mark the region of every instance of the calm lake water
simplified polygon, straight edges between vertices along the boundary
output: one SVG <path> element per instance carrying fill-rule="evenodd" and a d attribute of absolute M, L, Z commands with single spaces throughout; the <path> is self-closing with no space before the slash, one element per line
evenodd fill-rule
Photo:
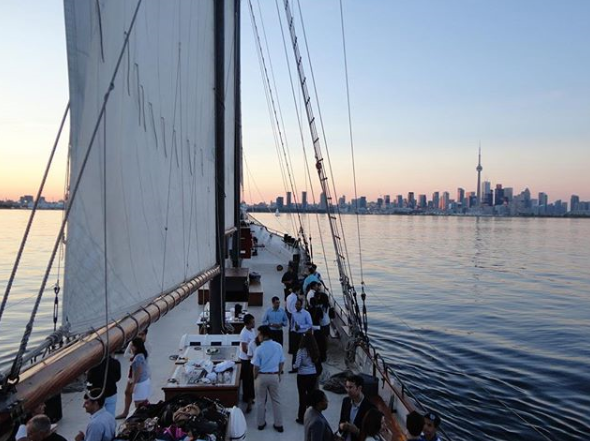
<path fill-rule="evenodd" d="M 590 219 L 520 219 L 396 216 L 360 216 L 362 256 L 369 314 L 369 330 L 373 342 L 424 405 L 442 414 L 444 428 L 453 440 L 493 439 L 512 440 L 585 440 L 590 429 Z M 41 212 L 8 307 L 0 327 L 0 363 L 6 363 L 20 338 L 30 311 L 30 297 L 36 294 L 61 217 L 62 212 Z M 30 211 L 1 210 L 0 217 L 0 287 L 3 294 Z M 305 228 L 311 232 L 314 257 L 324 277 L 337 293 L 337 279 L 327 224 L 313 215 L 303 218 Z M 342 216 L 354 284 L 360 286 L 357 226 L 355 216 Z M 53 287 L 58 275 L 54 268 L 36 330 L 36 342 L 52 327 Z M 255 214 L 266 225 L 279 231 L 294 231 L 293 217 L 287 215 Z M 533 430 L 523 420 L 536 427 L 546 438 Z"/>

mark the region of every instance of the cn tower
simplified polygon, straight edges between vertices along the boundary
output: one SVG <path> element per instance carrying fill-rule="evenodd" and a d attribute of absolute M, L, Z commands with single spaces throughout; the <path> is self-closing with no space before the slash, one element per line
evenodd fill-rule
<path fill-rule="evenodd" d="M 481 144 L 479 147 L 478 164 L 476 168 L 477 172 L 477 206 L 481 206 L 481 172 L 483 168 L 481 165 Z"/>

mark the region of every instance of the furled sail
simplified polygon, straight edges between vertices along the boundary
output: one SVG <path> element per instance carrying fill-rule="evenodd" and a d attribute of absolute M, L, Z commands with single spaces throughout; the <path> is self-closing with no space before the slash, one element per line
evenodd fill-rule
<path fill-rule="evenodd" d="M 137 309 L 143 304 L 215 264 L 215 137 L 214 38 L 213 1 L 144 0 L 141 4 L 117 75 L 70 215 L 67 237 L 63 320 L 75 334 L 105 324 L 105 282 L 107 287 L 110 319 L 116 319 Z M 109 85 L 136 7 L 137 1 L 64 0 L 71 104 L 71 183 L 77 179 Z M 223 97 L 226 111 L 226 228 L 233 226 L 234 84 L 234 1 L 226 1 L 226 93 Z M 105 232 L 107 264 L 105 272 Z"/>

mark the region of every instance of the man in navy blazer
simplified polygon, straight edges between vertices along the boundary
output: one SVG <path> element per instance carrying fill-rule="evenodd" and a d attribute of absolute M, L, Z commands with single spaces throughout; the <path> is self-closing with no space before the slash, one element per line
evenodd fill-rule
<path fill-rule="evenodd" d="M 364 381 L 362 377 L 358 375 L 352 375 L 346 378 L 345 387 L 348 396 L 343 399 L 340 418 L 339 429 L 345 441 L 357 441 L 362 423 L 364 417 L 369 409 L 375 407 L 364 395 L 362 391 Z"/>

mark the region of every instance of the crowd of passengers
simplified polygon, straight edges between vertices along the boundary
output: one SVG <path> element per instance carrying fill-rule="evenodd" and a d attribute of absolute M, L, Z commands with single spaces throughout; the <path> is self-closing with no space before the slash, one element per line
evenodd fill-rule
<path fill-rule="evenodd" d="M 266 405 L 269 400 L 273 411 L 273 429 L 280 433 L 284 432 L 280 398 L 280 382 L 284 372 L 285 358 L 283 350 L 284 329 L 288 329 L 288 341 L 291 366 L 288 374 L 297 374 L 299 405 L 295 421 L 304 426 L 304 441 L 384 441 L 390 438 L 384 416 L 363 393 L 364 379 L 357 375 L 347 377 L 345 383 L 346 396 L 342 401 L 339 421 L 334 430 L 323 414 L 328 406 L 327 396 L 319 387 L 319 377 L 327 357 L 327 341 L 332 313 L 324 285 L 315 265 L 310 264 L 308 275 L 301 281 L 291 266 L 283 276 L 286 309 L 281 308 L 279 297 L 272 297 L 272 306 L 265 311 L 261 325 L 256 329 L 255 318 L 250 314 L 244 315 L 244 327 L 240 334 L 240 347 L 242 400 L 246 403 L 245 413 L 251 412 L 256 398 L 256 417 L 258 431 L 266 428 Z M 116 416 L 117 384 L 121 377 L 121 364 L 116 358 L 109 356 L 87 373 L 88 390 L 84 397 L 83 407 L 90 416 L 87 426 L 75 436 L 75 441 L 111 441 L 115 438 L 116 420 L 126 418 L 133 402 L 136 408 L 148 402 L 151 391 L 148 357 L 150 349 L 146 329 L 130 342 L 124 356 L 131 358 L 125 390 L 124 410 Z M 55 430 L 45 412 L 45 406 L 41 405 L 34 410 L 27 423 L 20 426 L 14 437 L 16 441 L 66 441 Z M 439 416 L 431 411 L 423 415 L 412 411 L 407 417 L 406 426 L 411 441 L 439 441 L 437 429 L 441 421 Z"/>
<path fill-rule="evenodd" d="M 364 379 L 355 374 L 345 380 L 346 397 L 342 400 L 340 416 L 335 432 L 323 414 L 328 406 L 327 396 L 319 387 L 319 377 L 322 372 L 322 364 L 327 358 L 327 339 L 329 335 L 330 321 L 333 316 L 325 287 L 315 265 L 311 263 L 308 274 L 302 281 L 298 278 L 296 270 L 290 266 L 283 278 L 286 309 L 281 308 L 279 297 L 272 297 L 272 306 L 265 311 L 257 333 L 254 316 L 247 314 L 244 318 L 244 328 L 240 335 L 240 357 L 242 365 L 242 399 L 246 404 L 246 413 L 251 412 L 256 397 L 256 416 L 258 431 L 266 428 L 266 403 L 270 400 L 273 411 L 273 428 L 280 433 L 284 432 L 280 395 L 280 385 L 285 363 L 283 344 L 284 329 L 288 329 L 288 351 L 292 356 L 290 374 L 297 374 L 297 383 L 299 404 L 295 422 L 304 425 L 304 441 L 374 441 L 390 439 L 391 434 L 387 432 L 385 417 L 363 393 Z M 412 411 L 408 416 L 406 425 L 411 440 L 438 441 L 437 429 L 441 418 L 432 411 L 423 415 Z"/>

